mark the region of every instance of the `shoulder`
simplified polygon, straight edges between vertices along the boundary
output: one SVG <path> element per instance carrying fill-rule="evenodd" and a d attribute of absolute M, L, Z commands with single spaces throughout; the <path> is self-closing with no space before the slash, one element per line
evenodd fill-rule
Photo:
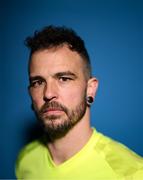
<path fill-rule="evenodd" d="M 25 167 L 30 164 L 34 163 L 35 159 L 39 158 L 37 159 L 41 158 L 40 155 L 41 154 L 43 154 L 40 152 L 44 151 L 45 147 L 43 143 L 39 140 L 36 140 L 32 142 L 27 145 L 23 148 L 21 150 L 18 155 L 16 162 L 16 175 L 17 173 L 21 167 Z M 38 157 L 37 155 L 38 153 Z"/>
<path fill-rule="evenodd" d="M 30 153 L 31 153 L 37 150 L 37 147 L 38 149 L 40 145 L 41 147 L 41 142 L 38 140 L 36 140 L 32 142 L 23 147 L 20 151 L 18 155 L 18 159 L 17 160 L 19 161 L 23 159 L 24 157 Z"/>
<path fill-rule="evenodd" d="M 134 179 L 134 177 L 139 176 L 141 176 L 143 179 L 143 158 L 134 152 L 124 145 L 104 135 L 99 133 L 100 135 L 99 139 L 96 146 L 97 150 L 103 157 L 108 164 L 110 168 L 112 168 L 113 171 L 120 176 L 130 177 Z"/>

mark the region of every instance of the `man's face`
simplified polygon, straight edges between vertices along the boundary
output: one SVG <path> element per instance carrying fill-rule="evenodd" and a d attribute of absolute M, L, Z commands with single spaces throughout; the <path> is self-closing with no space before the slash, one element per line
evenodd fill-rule
<path fill-rule="evenodd" d="M 30 67 L 30 92 L 32 99 L 35 111 L 42 123 L 46 132 L 48 132 L 53 138 L 57 138 L 64 135 L 78 122 L 84 117 L 87 108 L 86 103 L 86 96 L 87 82 L 84 75 L 83 70 L 83 62 L 81 58 L 78 53 L 70 50 L 67 46 L 65 46 L 55 49 L 51 49 L 38 51 L 33 54 L 31 58 Z"/>

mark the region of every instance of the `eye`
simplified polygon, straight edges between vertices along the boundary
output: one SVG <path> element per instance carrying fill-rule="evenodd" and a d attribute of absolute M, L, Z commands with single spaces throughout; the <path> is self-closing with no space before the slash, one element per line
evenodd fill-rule
<path fill-rule="evenodd" d="M 30 87 L 34 87 L 34 88 L 38 87 L 43 84 L 44 81 L 42 80 L 35 80 L 31 82 L 30 83 Z"/>
<path fill-rule="evenodd" d="M 72 79 L 73 78 L 69 77 L 61 76 L 63 77 L 59 77 L 59 81 L 64 82 L 72 80 Z"/>

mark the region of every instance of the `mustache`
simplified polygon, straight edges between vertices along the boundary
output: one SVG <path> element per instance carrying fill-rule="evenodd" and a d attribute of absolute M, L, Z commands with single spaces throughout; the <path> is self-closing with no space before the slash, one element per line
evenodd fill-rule
<path fill-rule="evenodd" d="M 51 101 L 53 102 L 46 102 L 41 108 L 39 112 L 41 114 L 42 114 L 48 109 L 57 109 L 63 111 L 67 114 L 68 113 L 68 109 L 63 105 L 55 101 Z"/>

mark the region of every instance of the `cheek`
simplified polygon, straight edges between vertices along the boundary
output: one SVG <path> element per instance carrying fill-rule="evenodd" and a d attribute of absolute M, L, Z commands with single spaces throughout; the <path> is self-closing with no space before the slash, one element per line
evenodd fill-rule
<path fill-rule="evenodd" d="M 83 98 L 84 100 L 86 95 L 86 91 L 83 87 L 83 89 L 79 88 L 75 89 L 71 89 L 65 92 L 64 95 L 65 100 L 67 103 L 67 105 L 69 105 L 73 104 L 73 106 L 79 104 L 82 100 L 83 102 Z"/>
<path fill-rule="evenodd" d="M 42 95 L 38 93 L 31 93 L 31 98 L 34 105 L 35 106 L 39 109 L 39 107 L 40 109 L 43 104 L 44 103 Z"/>

